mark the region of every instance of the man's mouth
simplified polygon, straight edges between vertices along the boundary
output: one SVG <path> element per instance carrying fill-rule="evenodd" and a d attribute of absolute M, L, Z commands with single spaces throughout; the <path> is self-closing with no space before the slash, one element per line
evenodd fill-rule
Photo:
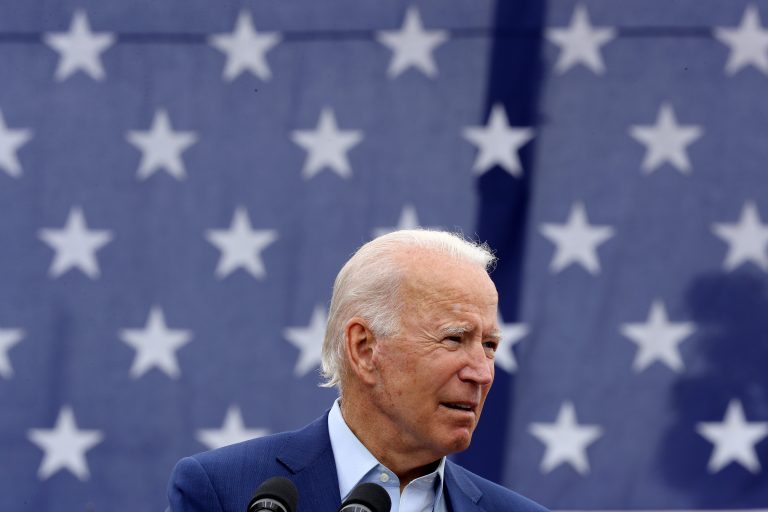
<path fill-rule="evenodd" d="M 461 402 L 441 402 L 441 405 L 447 408 L 462 411 L 469 412 L 473 412 L 475 409 L 475 405 L 473 404 Z"/>

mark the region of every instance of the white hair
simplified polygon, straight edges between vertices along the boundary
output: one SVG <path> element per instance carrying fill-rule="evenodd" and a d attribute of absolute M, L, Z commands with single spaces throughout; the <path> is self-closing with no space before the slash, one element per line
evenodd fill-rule
<path fill-rule="evenodd" d="M 422 248 L 442 254 L 457 261 L 478 265 L 488 271 L 495 263 L 496 259 L 487 245 L 467 240 L 462 235 L 442 231 L 418 229 L 394 231 L 368 242 L 355 252 L 338 273 L 334 284 L 328 322 L 322 349 L 321 366 L 324 381 L 320 386 L 327 387 L 338 386 L 341 391 L 341 379 L 346 369 L 345 344 L 345 327 L 348 320 L 356 316 L 366 320 L 375 336 L 387 337 L 395 334 L 399 331 L 401 306 L 399 296 L 402 273 L 402 265 L 396 259 L 397 253 L 409 248 Z"/>

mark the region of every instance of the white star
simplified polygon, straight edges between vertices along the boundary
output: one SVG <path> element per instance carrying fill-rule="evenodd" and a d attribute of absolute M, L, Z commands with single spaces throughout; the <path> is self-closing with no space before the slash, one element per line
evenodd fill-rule
<path fill-rule="evenodd" d="M 402 209 L 397 226 L 393 227 L 386 227 L 374 228 L 373 233 L 374 238 L 398 230 L 407 230 L 418 229 L 420 226 L 416 210 L 414 206 L 410 204 L 405 204 Z"/>
<path fill-rule="evenodd" d="M 16 152 L 20 147 L 28 142 L 32 137 L 32 131 L 28 129 L 9 129 L 5 123 L 2 111 L 0 111 L 0 166 L 6 173 L 12 177 L 19 177 L 22 173 L 22 169 L 17 157 Z"/>
<path fill-rule="evenodd" d="M 361 141 L 363 137 L 362 132 L 357 130 L 339 131 L 333 110 L 325 107 L 321 112 L 317 127 L 314 131 L 308 130 L 294 130 L 291 137 L 293 142 L 305 149 L 308 153 L 302 172 L 304 179 L 309 179 L 327 167 L 343 178 L 351 177 L 351 169 L 346 154 L 350 149 Z"/>
<path fill-rule="evenodd" d="M 156 367 L 165 372 L 170 378 L 178 378 L 180 372 L 176 356 L 176 350 L 188 343 L 192 337 L 191 330 L 169 329 L 166 324 L 162 309 L 156 306 L 151 308 L 146 325 L 144 329 L 121 329 L 119 336 L 121 340 L 136 350 L 136 354 L 130 372 L 131 377 L 137 379 L 152 368 Z"/>
<path fill-rule="evenodd" d="M 193 131 L 179 132 L 173 131 L 168 114 L 165 110 L 159 109 L 155 114 L 150 131 L 129 131 L 125 138 L 142 152 L 142 157 L 137 175 L 140 180 L 144 180 L 160 169 L 164 169 L 172 176 L 178 180 L 183 180 L 186 176 L 185 167 L 180 154 L 197 141 L 197 135 Z"/>
<path fill-rule="evenodd" d="M 253 25 L 251 17 L 247 11 L 243 10 L 239 14 L 234 31 L 230 34 L 222 34 L 214 35 L 209 38 L 209 44 L 227 55 L 227 62 L 223 74 L 224 78 L 228 81 L 232 81 L 243 71 L 249 71 L 262 80 L 266 81 L 271 78 L 271 71 L 264 56 L 269 50 L 280 42 L 281 38 L 279 34 L 271 32 L 257 33 Z"/>
<path fill-rule="evenodd" d="M 702 422 L 697 425 L 697 432 L 709 441 L 714 444 L 714 450 L 709 460 L 708 471 L 715 474 L 734 460 L 753 473 L 758 473 L 761 468 L 755 449 L 755 445 L 768 436 L 768 422 L 747 422 L 744 413 L 741 402 L 733 398 L 729 403 L 723 422 Z"/>
<path fill-rule="evenodd" d="M 233 405 L 228 408 L 222 427 L 219 429 L 199 429 L 197 435 L 197 440 L 210 449 L 216 449 L 225 446 L 268 435 L 269 431 L 265 429 L 246 429 L 242 417 L 241 411 L 239 407 Z"/>
<path fill-rule="evenodd" d="M 479 175 L 485 173 L 497 164 L 513 176 L 518 177 L 522 175 L 522 167 L 516 152 L 534 137 L 534 131 L 530 128 L 514 128 L 510 126 L 503 104 L 497 103 L 492 108 L 487 125 L 483 127 L 466 127 L 463 131 L 463 137 L 477 147 L 479 151 L 474 163 L 473 171 Z"/>
<path fill-rule="evenodd" d="M 417 68 L 429 77 L 437 76 L 437 68 L 432 53 L 437 47 L 448 40 L 448 33 L 442 30 L 426 31 L 423 26 L 419 12 L 415 7 L 408 7 L 403 24 L 400 31 L 380 31 L 377 35 L 377 41 L 394 51 L 387 73 L 390 79 L 394 79 L 410 67 Z"/>
<path fill-rule="evenodd" d="M 695 324 L 691 322 L 670 322 L 664 305 L 662 301 L 657 300 L 652 303 L 646 323 L 627 323 L 622 325 L 620 330 L 622 334 L 638 345 L 638 349 L 633 364 L 633 369 L 638 373 L 644 370 L 656 361 L 664 363 L 671 369 L 677 372 L 681 371 L 684 365 L 679 352 L 679 344 L 695 331 Z"/>
<path fill-rule="evenodd" d="M 261 256 L 261 251 L 274 242 L 277 238 L 277 232 L 273 230 L 254 230 L 251 225 L 247 210 L 239 206 L 234 213 L 230 228 L 226 230 L 208 230 L 205 238 L 222 252 L 215 273 L 218 278 L 222 279 L 237 269 L 242 268 L 256 278 L 262 278 L 266 276 L 266 272 Z"/>
<path fill-rule="evenodd" d="M 300 377 L 305 375 L 319 364 L 321 355 L 321 350 L 327 322 L 327 315 L 324 307 L 318 304 L 314 309 L 311 317 L 310 324 L 306 327 L 290 327 L 283 330 L 283 337 L 300 350 L 300 355 L 294 369 L 294 375 Z"/>
<path fill-rule="evenodd" d="M 743 263 L 752 262 L 763 270 L 768 272 L 768 225 L 762 223 L 755 203 L 751 201 L 746 201 L 743 207 L 738 223 L 715 223 L 712 227 L 713 233 L 728 243 L 729 247 L 723 266 L 728 271 L 732 271 Z"/>
<path fill-rule="evenodd" d="M 660 108 L 655 125 L 632 125 L 629 130 L 631 136 L 636 140 L 646 146 L 646 152 L 642 167 L 644 173 L 649 174 L 667 161 L 684 174 L 690 174 L 691 166 L 686 151 L 687 146 L 702 136 L 703 130 L 699 125 L 678 125 L 672 107 L 665 102 Z"/>
<path fill-rule="evenodd" d="M 606 226 L 589 225 L 585 206 L 580 202 L 576 202 L 573 206 L 565 224 L 543 224 L 540 230 L 542 234 L 556 245 L 556 251 L 550 265 L 551 272 L 555 273 L 560 271 L 572 263 L 579 263 L 588 271 L 593 274 L 600 273 L 600 264 L 597 254 L 597 246 L 613 236 L 614 232 L 613 228 Z"/>
<path fill-rule="evenodd" d="M 501 338 L 500 347 L 495 354 L 495 364 L 510 374 L 516 372 L 518 365 L 513 350 L 514 345 L 521 341 L 529 332 L 529 327 L 523 323 L 504 323 L 500 315 L 498 320 L 501 331 Z"/>
<path fill-rule="evenodd" d="M 591 25 L 587 8 L 580 4 L 575 7 L 569 28 L 551 28 L 547 30 L 547 38 L 553 43 L 560 47 L 560 53 L 555 67 L 558 72 L 563 73 L 575 65 L 581 63 L 597 74 L 604 74 L 605 68 L 599 48 L 615 38 L 616 32 L 613 28 L 595 28 Z"/>
<path fill-rule="evenodd" d="M 58 277 L 73 267 L 77 267 L 90 278 L 95 279 L 101 274 L 95 252 L 112 240 L 113 236 L 109 230 L 88 230 L 83 212 L 79 206 L 71 207 L 65 226 L 61 229 L 44 228 L 39 231 L 39 238 L 55 250 L 56 254 L 49 270 L 50 277 Z"/>
<path fill-rule="evenodd" d="M 759 13 L 755 5 L 749 5 L 745 10 L 739 28 L 732 28 L 718 27 L 713 31 L 716 38 L 730 47 L 730 54 L 725 69 L 727 74 L 732 75 L 744 67 L 752 65 L 765 74 L 768 74 L 768 31 L 762 27 Z"/>
<path fill-rule="evenodd" d="M 0 376 L 9 379 L 13 376 L 13 370 L 8 355 L 9 349 L 20 342 L 23 338 L 25 334 L 23 330 L 19 329 L 0 329 Z"/>
<path fill-rule="evenodd" d="M 574 405 L 567 400 L 561 406 L 555 423 L 532 423 L 528 429 L 531 434 L 546 445 L 545 453 L 540 468 L 543 473 L 548 473 L 563 463 L 569 463 L 578 473 L 583 475 L 589 472 L 589 463 L 586 450 L 588 446 L 602 436 L 604 430 L 598 425 L 582 425 L 578 424 Z"/>
<path fill-rule="evenodd" d="M 45 452 L 43 460 L 38 471 L 38 477 L 43 481 L 61 469 L 67 469 L 82 481 L 87 480 L 90 475 L 85 453 L 103 440 L 104 436 L 102 432 L 97 430 L 78 430 L 72 408 L 68 406 L 63 406 L 60 411 L 54 429 L 29 429 L 27 438 Z"/>
<path fill-rule="evenodd" d="M 105 73 L 100 60 L 100 54 L 110 47 L 116 41 L 113 33 L 95 33 L 91 32 L 87 15 L 83 10 L 77 10 L 74 14 L 68 33 L 50 33 L 43 36 L 44 42 L 60 54 L 60 59 L 55 74 L 55 80 L 63 81 L 78 70 L 82 70 L 95 80 L 104 80 Z"/>

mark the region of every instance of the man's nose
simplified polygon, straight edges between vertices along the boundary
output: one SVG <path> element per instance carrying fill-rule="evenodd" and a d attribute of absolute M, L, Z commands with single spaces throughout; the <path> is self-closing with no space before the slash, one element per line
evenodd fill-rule
<path fill-rule="evenodd" d="M 459 372 L 459 377 L 463 380 L 473 382 L 483 386 L 491 384 L 494 376 L 494 372 L 493 359 L 489 358 L 482 343 L 472 343 L 470 348 L 467 349 L 465 363 Z"/>

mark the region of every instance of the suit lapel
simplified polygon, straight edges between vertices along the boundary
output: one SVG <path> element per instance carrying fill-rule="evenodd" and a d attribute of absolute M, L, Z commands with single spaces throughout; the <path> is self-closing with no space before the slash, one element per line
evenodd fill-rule
<path fill-rule="evenodd" d="M 448 460 L 445 469 L 445 491 L 447 495 L 447 503 L 451 512 L 476 512 L 485 510 L 478 503 L 482 496 L 482 492 L 462 471 L 457 465 Z"/>
<path fill-rule="evenodd" d="M 292 434 L 281 447 L 277 455 L 277 460 L 291 472 L 293 480 L 299 491 L 298 512 L 317 512 L 334 511 L 338 509 L 340 505 L 339 487 L 336 468 L 327 426 L 327 413 L 306 427 Z"/>

